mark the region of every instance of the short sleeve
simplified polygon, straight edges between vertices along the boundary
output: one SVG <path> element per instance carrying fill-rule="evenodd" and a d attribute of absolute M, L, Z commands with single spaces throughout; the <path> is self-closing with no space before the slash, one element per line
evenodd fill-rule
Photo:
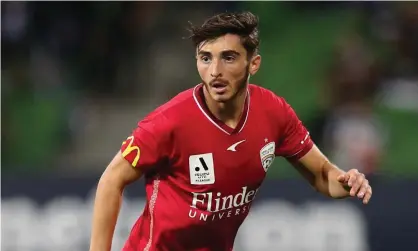
<path fill-rule="evenodd" d="M 281 99 L 281 108 L 284 121 L 278 130 L 282 130 L 280 133 L 280 138 L 277 145 L 276 151 L 276 155 L 285 157 L 290 160 L 298 160 L 311 150 L 313 146 L 313 142 L 310 136 L 308 131 L 296 114 L 292 107 L 283 99 Z"/>
<path fill-rule="evenodd" d="M 141 171 L 146 171 L 154 167 L 161 161 L 168 156 L 169 149 L 169 141 L 168 136 L 170 132 L 168 124 L 163 115 L 159 114 L 160 115 L 152 115 L 145 118 L 139 122 L 137 128 L 135 128 L 130 136 L 122 143 L 121 150 L 122 156 L 135 168 L 141 169 Z"/>

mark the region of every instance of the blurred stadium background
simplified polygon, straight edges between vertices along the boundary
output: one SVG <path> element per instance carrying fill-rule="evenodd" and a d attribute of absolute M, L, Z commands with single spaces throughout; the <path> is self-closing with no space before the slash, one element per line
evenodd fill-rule
<path fill-rule="evenodd" d="M 187 21 L 198 22 L 219 11 L 250 10 L 260 16 L 262 68 L 251 81 L 269 88 L 287 99 L 307 126 L 316 142 L 332 160 L 344 168 L 357 168 L 368 174 L 375 191 L 370 206 L 363 207 L 357 200 L 331 201 L 313 192 L 285 161 L 277 159 L 253 206 L 253 212 L 240 230 L 235 249 L 243 251 L 300 251 L 304 250 L 327 251 L 369 251 L 418 250 L 418 4 L 413 2 L 356 2 L 350 3 L 246 2 L 1 2 L 1 86 L 2 110 L 1 151 L 2 191 L 1 250 L 6 251 L 75 251 L 88 250 L 92 202 L 96 181 L 123 141 L 144 115 L 179 92 L 198 84 L 192 45 L 185 39 Z M 142 183 L 138 182 L 128 189 L 114 240 L 114 250 L 119 250 L 144 205 Z"/>

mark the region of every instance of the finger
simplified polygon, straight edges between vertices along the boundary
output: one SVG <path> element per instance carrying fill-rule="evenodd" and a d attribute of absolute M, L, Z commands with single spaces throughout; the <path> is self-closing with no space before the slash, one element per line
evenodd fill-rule
<path fill-rule="evenodd" d="M 343 175 L 339 175 L 337 178 L 338 181 L 342 183 L 346 183 L 348 181 L 349 177 L 349 175 L 347 174 L 341 174 Z"/>
<path fill-rule="evenodd" d="M 357 195 L 358 197 L 358 198 L 362 199 L 366 193 L 368 189 L 369 185 L 367 180 L 365 179 L 363 182 Z"/>
<path fill-rule="evenodd" d="M 349 174 L 348 184 L 351 188 L 355 183 L 357 178 L 357 175 L 355 174 Z"/>
<path fill-rule="evenodd" d="M 372 194 L 372 190 L 370 186 L 369 186 L 365 195 L 363 201 L 364 204 L 368 204 L 371 198 Z"/>
<path fill-rule="evenodd" d="M 358 192 L 363 183 L 364 179 L 365 178 L 361 175 L 357 175 L 356 179 L 354 183 L 350 192 L 351 197 L 352 196 L 355 196 Z"/>

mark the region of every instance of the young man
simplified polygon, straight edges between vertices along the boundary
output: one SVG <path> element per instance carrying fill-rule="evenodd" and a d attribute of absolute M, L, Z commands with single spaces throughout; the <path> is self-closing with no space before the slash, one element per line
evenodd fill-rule
<path fill-rule="evenodd" d="M 225 13 L 209 18 L 200 27 L 191 26 L 191 37 L 196 49 L 197 68 L 203 83 L 181 93 L 151 113 L 141 121 L 111 162 L 99 181 L 95 203 L 90 251 L 109 251 L 125 185 L 145 176 L 147 203 L 142 215 L 135 224 L 123 250 L 168 251 L 231 251 L 239 227 L 245 218 L 275 156 L 287 157 L 317 191 L 333 198 L 358 197 L 366 204 L 370 199 L 372 191 L 366 178 L 355 169 L 344 172 L 331 163 L 312 142 L 308 132 L 288 103 L 268 90 L 248 83 L 249 77 L 257 72 L 261 63 L 261 57 L 258 53 L 258 18 L 249 12 L 236 14 Z"/>

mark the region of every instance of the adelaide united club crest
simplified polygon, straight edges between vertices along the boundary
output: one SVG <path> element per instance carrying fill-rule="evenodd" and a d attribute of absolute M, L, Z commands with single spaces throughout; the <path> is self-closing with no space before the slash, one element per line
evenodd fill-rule
<path fill-rule="evenodd" d="M 266 173 L 268 170 L 268 169 L 272 164 L 275 158 L 275 143 L 273 142 L 271 142 L 267 144 L 260 150 L 260 157 L 262 165 Z M 265 140 L 266 142 L 268 141 L 266 140 Z"/>

